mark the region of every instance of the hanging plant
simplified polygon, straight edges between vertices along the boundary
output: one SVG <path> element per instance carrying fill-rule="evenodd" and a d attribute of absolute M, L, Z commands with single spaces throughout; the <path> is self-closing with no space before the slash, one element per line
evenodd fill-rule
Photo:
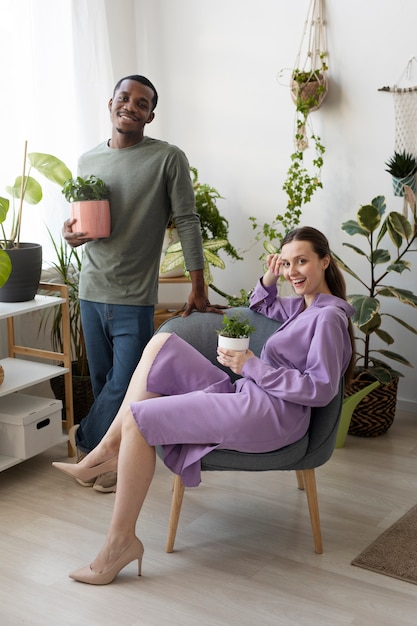
<path fill-rule="evenodd" d="M 294 125 L 294 150 L 290 156 L 290 164 L 282 188 L 287 196 L 287 206 L 284 214 L 277 214 L 272 221 L 261 226 L 256 217 L 250 217 L 253 229 L 257 230 L 256 239 L 264 238 L 264 247 L 268 253 L 276 251 L 286 233 L 299 225 L 303 207 L 309 202 L 316 191 L 322 188 L 321 173 L 325 149 L 320 137 L 314 132 L 309 115 L 320 107 L 327 93 L 327 73 L 325 32 L 323 22 L 322 0 L 311 0 L 300 47 L 290 81 L 290 91 L 296 110 Z M 305 161 L 305 152 L 309 146 L 309 139 L 313 145 L 314 154 L 308 166 Z"/>

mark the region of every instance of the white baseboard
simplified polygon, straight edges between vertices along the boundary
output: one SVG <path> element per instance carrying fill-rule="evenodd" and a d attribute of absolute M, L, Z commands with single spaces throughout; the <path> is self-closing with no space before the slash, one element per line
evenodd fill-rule
<path fill-rule="evenodd" d="M 400 411 L 408 412 L 417 414 L 417 403 L 409 401 L 397 399 L 397 401 L 396 408 Z"/>

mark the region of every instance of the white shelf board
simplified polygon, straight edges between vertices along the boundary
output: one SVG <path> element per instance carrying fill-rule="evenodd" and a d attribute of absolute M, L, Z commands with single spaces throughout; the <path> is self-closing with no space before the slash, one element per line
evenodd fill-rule
<path fill-rule="evenodd" d="M 4 367 L 4 380 L 0 387 L 0 397 L 24 389 L 28 387 L 48 380 L 61 375 L 69 371 L 68 368 L 17 358 L 6 358 L 0 360 L 0 364 Z"/>
<path fill-rule="evenodd" d="M 65 302 L 64 298 L 52 296 L 36 295 L 34 299 L 29 301 L 8 303 L 9 302 L 0 302 L 0 319 L 3 319 L 14 316 L 32 312 L 41 309 L 45 308 Z"/>

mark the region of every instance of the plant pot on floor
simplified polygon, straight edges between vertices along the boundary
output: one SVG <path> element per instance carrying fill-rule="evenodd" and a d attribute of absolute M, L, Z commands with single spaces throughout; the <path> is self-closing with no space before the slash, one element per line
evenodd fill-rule
<path fill-rule="evenodd" d="M 101 239 L 109 237 L 111 229 L 110 204 L 108 200 L 87 200 L 71 203 L 71 218 L 76 220 L 75 227 L 78 232 L 82 232 L 86 238 L 93 239 Z"/>
<path fill-rule="evenodd" d="M 395 415 L 397 398 L 398 378 L 393 378 L 389 384 L 382 384 L 370 392 L 357 406 L 353 413 L 349 427 L 348 434 L 357 436 L 368 437 L 372 437 L 381 435 L 387 432 L 394 420 Z M 371 383 L 375 380 L 368 372 L 362 371 L 353 379 L 350 385 L 346 388 L 345 397 L 349 396 L 362 389 Z"/>
<path fill-rule="evenodd" d="M 91 380 L 89 376 L 80 376 L 74 374 L 74 363 L 73 365 L 72 384 L 73 394 L 74 424 L 78 424 L 88 413 L 94 401 L 94 397 L 91 384 Z M 50 379 L 50 385 L 56 399 L 62 400 L 63 407 L 65 407 L 65 386 L 64 375 Z"/>
<path fill-rule="evenodd" d="M 40 280 L 42 263 L 42 249 L 41 245 L 34 243 L 20 243 L 18 247 L 9 248 L 4 250 L 10 257 L 12 268 L 11 273 L 6 283 L 0 289 L 0 302 L 20 302 L 33 300 L 38 290 Z"/>

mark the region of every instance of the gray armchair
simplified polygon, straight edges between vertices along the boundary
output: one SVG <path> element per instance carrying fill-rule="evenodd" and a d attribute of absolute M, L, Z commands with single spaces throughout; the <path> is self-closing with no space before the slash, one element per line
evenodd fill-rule
<path fill-rule="evenodd" d="M 331 456 L 335 445 L 343 398 L 343 384 L 341 383 L 338 395 L 325 407 L 313 408 L 309 430 L 303 438 L 293 444 L 272 452 L 260 453 L 246 453 L 229 450 L 213 450 L 202 459 L 202 471 L 258 471 L 295 470 L 299 489 L 305 489 L 307 497 L 315 551 L 318 555 L 323 552 L 315 474 L 315 468 L 325 463 Z M 220 328 L 222 323 L 222 315 L 210 313 L 194 313 L 187 318 L 176 317 L 166 321 L 157 332 L 174 332 L 192 345 L 214 363 L 220 367 L 216 360 L 217 335 L 215 330 Z M 259 355 L 263 345 L 268 337 L 279 327 L 279 323 L 268 319 L 244 307 L 239 307 L 226 310 L 228 316 L 241 312 L 256 329 L 251 338 L 250 348 L 255 354 Z M 180 477 L 175 476 L 166 550 L 168 553 L 173 551 L 184 492 L 184 486 Z M 162 457 L 162 451 L 158 448 L 158 454 Z"/>

